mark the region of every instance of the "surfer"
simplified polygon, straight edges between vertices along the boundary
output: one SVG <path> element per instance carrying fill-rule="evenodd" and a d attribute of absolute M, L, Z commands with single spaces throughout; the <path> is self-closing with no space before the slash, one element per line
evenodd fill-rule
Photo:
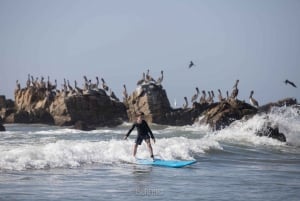
<path fill-rule="evenodd" d="M 143 118 L 144 117 L 144 113 L 142 112 L 137 115 L 137 119 L 136 121 L 129 130 L 124 138 L 126 140 L 135 127 L 137 127 L 137 136 L 133 149 L 133 155 L 135 158 L 137 150 L 139 144 L 140 146 L 143 140 L 147 143 L 151 158 L 154 160 L 153 151 L 150 140 L 150 136 L 155 144 L 155 139 L 152 132 L 147 123 Z"/>

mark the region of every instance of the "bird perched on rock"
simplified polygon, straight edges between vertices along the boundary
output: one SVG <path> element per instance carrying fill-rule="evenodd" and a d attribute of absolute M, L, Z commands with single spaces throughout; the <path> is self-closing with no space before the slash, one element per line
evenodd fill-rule
<path fill-rule="evenodd" d="M 297 88 L 297 86 L 292 82 L 286 79 L 285 82 L 285 84 L 289 84 L 294 87 Z"/>
<path fill-rule="evenodd" d="M 145 73 L 143 73 L 142 79 L 138 81 L 137 80 L 137 85 L 142 85 L 145 81 Z"/>
<path fill-rule="evenodd" d="M 206 91 L 204 90 L 202 90 L 202 96 L 200 98 L 200 104 L 205 104 L 206 102 Z"/>
<path fill-rule="evenodd" d="M 163 70 L 161 70 L 161 76 L 157 79 L 156 83 L 157 85 L 161 85 L 161 84 L 163 80 Z"/>
<path fill-rule="evenodd" d="M 230 96 L 231 99 L 236 99 L 239 91 L 238 88 L 238 86 L 239 80 L 236 80 L 234 87 L 233 85 L 233 90 L 231 94 L 231 98 Z"/>
<path fill-rule="evenodd" d="M 222 93 L 220 89 L 218 89 L 218 96 L 219 102 L 221 102 L 225 100 L 225 98 L 223 98 Z"/>
<path fill-rule="evenodd" d="M 186 109 L 188 106 L 188 102 L 187 97 L 184 97 L 185 104 L 184 102 L 183 107 L 183 109 Z"/>
<path fill-rule="evenodd" d="M 106 91 L 110 90 L 109 89 L 109 88 L 106 83 L 104 79 L 102 78 L 101 77 L 102 84 L 102 88 Z"/>
<path fill-rule="evenodd" d="M 126 86 L 127 85 L 123 84 L 123 96 L 124 100 L 127 100 L 128 99 L 128 95 Z"/>
<path fill-rule="evenodd" d="M 145 81 L 146 83 L 153 82 L 155 83 L 156 82 L 152 77 L 150 74 L 150 70 L 148 69 L 146 74 Z"/>
<path fill-rule="evenodd" d="M 21 88 L 21 86 L 18 80 L 16 80 L 16 91 L 19 91 Z"/>
<path fill-rule="evenodd" d="M 250 93 L 249 99 L 250 103 L 252 106 L 257 107 L 259 106 L 258 101 L 256 100 L 252 97 L 254 93 L 253 89 Z"/>
<path fill-rule="evenodd" d="M 110 97 L 114 100 L 119 102 L 119 100 L 113 91 L 110 89 Z"/>
<path fill-rule="evenodd" d="M 199 95 L 200 92 L 199 91 L 198 87 L 196 87 L 196 94 L 193 95 L 191 99 L 191 101 L 192 103 L 196 101 L 197 101 L 197 99 Z"/>

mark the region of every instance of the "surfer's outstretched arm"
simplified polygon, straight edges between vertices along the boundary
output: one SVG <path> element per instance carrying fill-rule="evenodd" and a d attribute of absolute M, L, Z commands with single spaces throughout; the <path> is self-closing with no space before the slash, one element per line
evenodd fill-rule
<path fill-rule="evenodd" d="M 124 138 L 126 140 L 135 127 L 137 125 L 134 123 L 127 133 Z"/>

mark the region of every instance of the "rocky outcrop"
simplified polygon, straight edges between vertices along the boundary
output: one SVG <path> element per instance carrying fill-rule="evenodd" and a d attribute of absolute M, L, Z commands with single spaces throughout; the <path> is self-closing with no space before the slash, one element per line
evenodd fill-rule
<path fill-rule="evenodd" d="M 54 98 L 54 94 L 48 91 L 44 88 L 38 88 L 30 87 L 25 89 L 15 90 L 15 112 L 11 114 L 7 117 L 7 121 L 11 123 L 37 123 L 54 124 L 54 120 L 49 111 L 49 107 L 52 102 Z"/>
<path fill-rule="evenodd" d="M 72 91 L 68 92 L 67 91 L 63 92 L 55 91 L 44 88 L 31 87 L 20 89 L 15 91 L 15 112 L 9 115 L 6 119 L 8 123 L 39 123 L 52 124 L 64 126 L 74 125 L 78 121 L 83 121 L 89 127 L 90 125 L 101 126 L 115 126 L 120 124 L 128 119 L 127 117 L 125 105 L 118 101 L 114 100 L 105 93 L 100 93 L 90 90 L 85 93 L 76 93 Z"/>
<path fill-rule="evenodd" d="M 161 124 L 166 124 L 168 123 L 166 114 L 170 112 L 171 110 L 170 104 L 165 90 L 163 89 L 162 85 L 158 85 L 151 83 L 147 84 L 139 85 L 135 91 L 128 98 L 126 102 L 127 108 L 128 106 L 127 113 L 130 121 L 134 121 L 136 113 L 141 112 L 145 113 L 145 119 L 149 122 Z"/>
<path fill-rule="evenodd" d="M 247 103 L 243 102 L 239 100 L 230 100 L 226 101 L 223 101 L 216 104 L 212 107 L 207 110 L 203 113 L 204 117 L 201 119 L 200 123 L 208 124 L 215 130 L 219 130 L 229 125 L 236 120 L 239 120 L 247 116 L 251 116 L 257 113 L 257 109 Z"/>
<path fill-rule="evenodd" d="M 282 142 L 286 142 L 286 138 L 284 134 L 279 132 L 279 128 L 277 127 L 273 128 L 272 126 L 267 126 L 265 127 L 260 130 L 256 131 L 256 135 L 260 136 L 264 136 L 276 139 Z"/>
<path fill-rule="evenodd" d="M 84 121 L 87 125 L 102 126 L 116 126 L 128 120 L 125 106 L 123 103 L 113 100 L 111 100 L 109 96 L 99 94 L 95 94 L 91 95 L 88 94 L 84 95 L 65 97 L 56 97 L 52 104 L 50 106 L 50 113 L 54 119 L 55 125 L 72 125 L 78 121 Z"/>
<path fill-rule="evenodd" d="M 15 112 L 14 103 L 15 102 L 10 99 L 6 99 L 6 97 L 2 95 L 0 97 L 0 117 L 4 120 L 2 121 L 7 122 L 7 117 L 13 113 Z"/>
<path fill-rule="evenodd" d="M 128 116 L 130 121 L 134 121 L 136 113 L 141 112 L 145 113 L 145 118 L 148 122 L 166 125 L 172 125 L 177 126 L 190 125 L 194 123 L 203 112 L 210 108 L 214 107 L 217 104 L 200 104 L 195 102 L 192 108 L 180 108 L 174 109 L 171 107 L 165 90 L 164 90 L 162 85 L 158 85 L 154 83 L 145 83 L 138 86 L 134 92 L 130 95 L 126 101 L 127 111 Z"/>
<path fill-rule="evenodd" d="M 166 92 L 161 85 L 157 85 L 153 83 L 149 83 L 138 86 L 136 90 L 131 94 L 127 100 L 128 111 L 127 111 L 130 121 L 134 121 L 136 113 L 141 112 L 145 113 L 145 119 L 149 122 L 160 124 L 181 126 L 182 125 L 189 125 L 197 121 L 199 116 L 204 115 L 200 123 L 209 124 L 213 128 L 217 130 L 221 129 L 229 125 L 234 121 L 243 118 L 244 116 L 257 114 L 257 109 L 246 103 L 238 100 L 230 100 L 217 103 L 207 104 L 209 103 L 200 104 L 195 102 L 192 108 L 182 109 L 184 108 L 175 109 L 171 108 Z"/>
<path fill-rule="evenodd" d="M 6 130 L 4 126 L 3 127 L 3 122 L 1 116 L 0 118 L 0 132 L 1 132 Z"/>
<path fill-rule="evenodd" d="M 86 123 L 83 121 L 77 121 L 72 128 L 77 130 L 88 131 L 94 130 L 96 129 L 95 127 L 91 127 Z"/>
<path fill-rule="evenodd" d="M 214 106 L 218 103 L 209 104 L 205 103 L 206 104 L 201 104 L 194 102 L 192 108 L 185 108 L 172 109 L 167 113 L 165 114 L 166 118 L 166 121 L 168 125 L 178 126 L 191 125 L 198 121 L 199 117 L 200 116 L 206 111 L 211 108 L 216 107 Z"/>

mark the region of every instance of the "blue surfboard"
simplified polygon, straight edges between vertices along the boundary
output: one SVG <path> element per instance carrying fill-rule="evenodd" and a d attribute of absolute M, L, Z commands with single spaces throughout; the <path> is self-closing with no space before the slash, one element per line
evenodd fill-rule
<path fill-rule="evenodd" d="M 159 166 L 175 168 L 179 168 L 196 163 L 198 161 L 194 160 L 185 160 L 187 161 L 179 160 L 167 160 L 155 159 L 154 161 L 151 159 L 136 159 L 136 163 L 142 165 L 150 165 Z"/>

